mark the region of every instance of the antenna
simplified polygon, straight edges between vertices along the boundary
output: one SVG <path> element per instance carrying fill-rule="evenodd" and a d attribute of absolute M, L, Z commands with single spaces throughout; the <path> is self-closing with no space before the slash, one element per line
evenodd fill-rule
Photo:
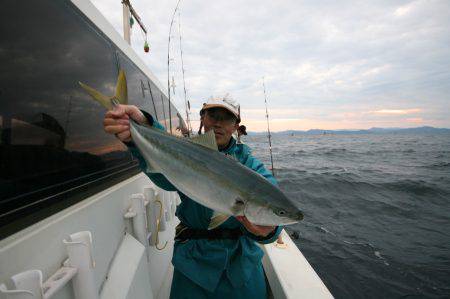
<path fill-rule="evenodd" d="M 275 175 L 273 163 L 272 147 L 271 140 L 271 136 L 269 124 L 269 118 L 267 104 L 267 98 L 265 85 L 264 76 L 263 79 L 263 86 L 265 102 L 266 113 L 267 125 L 268 136 L 269 146 L 270 155 L 271 163 L 271 170 L 274 177 Z"/>

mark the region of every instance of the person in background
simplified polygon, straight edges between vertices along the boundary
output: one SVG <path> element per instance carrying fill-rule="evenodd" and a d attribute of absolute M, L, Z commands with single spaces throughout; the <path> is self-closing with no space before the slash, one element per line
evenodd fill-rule
<path fill-rule="evenodd" d="M 177 114 L 179 126 L 177 126 L 176 130 L 181 132 L 181 134 L 185 137 L 189 137 L 190 133 L 188 128 L 186 126 L 180 114 L 177 111 Z"/>
<path fill-rule="evenodd" d="M 172 261 L 174 269 L 170 298 L 174 299 L 185 298 L 229 298 L 238 299 L 267 298 L 267 288 L 261 260 L 264 253 L 257 243 L 271 243 L 276 240 L 283 227 L 261 226 L 250 223 L 245 216 L 231 217 L 214 230 L 208 230 L 213 210 L 203 206 L 179 191 L 167 180 L 163 174 L 146 172 L 146 163 L 138 149 L 133 145 L 131 137 L 129 119 L 164 130 L 161 124 L 154 120 L 152 116 L 134 106 L 120 105 L 113 110 L 107 112 L 104 121 L 104 128 L 106 132 L 113 134 L 120 140 L 126 143 L 133 155 L 139 160 L 141 168 L 156 186 L 168 191 L 177 191 L 182 203 L 177 207 L 176 214 L 180 221 L 176 234 Z M 240 163 L 260 174 L 273 184 L 277 184 L 276 180 L 260 161 L 251 155 L 250 148 L 244 144 L 238 144 L 232 136 L 239 126 L 240 121 L 239 106 L 227 98 L 211 98 L 203 106 L 200 112 L 201 120 L 201 128 L 206 132 L 213 130 L 219 150 L 222 154 L 232 156 Z"/>
<path fill-rule="evenodd" d="M 240 125 L 237 130 L 237 143 L 239 144 L 243 143 L 241 141 L 241 136 L 243 135 L 247 135 L 246 128 L 246 126 L 244 125 Z"/>

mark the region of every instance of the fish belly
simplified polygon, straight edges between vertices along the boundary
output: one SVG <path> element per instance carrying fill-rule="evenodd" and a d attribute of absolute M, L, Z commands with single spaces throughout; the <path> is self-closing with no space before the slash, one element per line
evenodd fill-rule
<path fill-rule="evenodd" d="M 173 150 L 164 143 L 159 140 L 138 140 L 134 139 L 139 148 L 151 171 L 161 173 L 180 191 L 195 201 L 218 212 L 229 215 L 233 215 L 232 207 L 237 197 L 235 190 L 226 185 L 226 178 L 221 178 L 216 176 L 212 176 L 206 167 L 202 167 L 203 163 L 191 158 L 194 155 L 189 155 L 190 148 Z"/>

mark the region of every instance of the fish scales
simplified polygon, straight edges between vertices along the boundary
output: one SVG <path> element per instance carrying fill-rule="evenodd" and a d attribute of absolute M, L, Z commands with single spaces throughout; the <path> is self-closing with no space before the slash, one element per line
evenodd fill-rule
<path fill-rule="evenodd" d="M 197 144 L 188 139 L 170 135 L 162 131 L 132 123 L 131 130 L 133 139 L 153 172 L 160 172 L 176 187 L 182 192 L 199 203 L 223 214 L 236 216 L 245 215 L 253 224 L 266 225 L 288 224 L 298 222 L 303 216 L 296 206 L 276 187 L 269 182 L 262 176 L 238 162 L 228 158 L 221 153 Z"/>

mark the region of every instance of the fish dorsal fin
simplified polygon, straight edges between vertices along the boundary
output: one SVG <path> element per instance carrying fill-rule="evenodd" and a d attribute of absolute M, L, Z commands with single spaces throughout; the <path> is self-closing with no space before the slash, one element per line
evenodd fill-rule
<path fill-rule="evenodd" d="M 123 70 L 120 70 L 119 73 L 116 86 L 116 90 L 115 97 L 118 101 L 119 103 L 124 105 L 128 104 L 127 84 L 125 73 Z"/>
<path fill-rule="evenodd" d="M 228 215 L 222 214 L 216 211 L 215 210 L 210 220 L 209 227 L 208 225 L 208 230 L 210 230 L 216 228 L 222 224 L 226 221 L 227 221 L 230 216 Z"/>
<path fill-rule="evenodd" d="M 211 130 L 207 132 L 207 133 L 193 137 L 190 140 L 195 143 L 203 146 L 217 151 L 218 149 L 217 143 L 216 142 L 215 135 L 213 130 Z"/>
<path fill-rule="evenodd" d="M 111 110 L 113 106 L 112 105 L 111 101 L 111 97 L 107 96 L 103 94 L 91 87 L 81 82 L 79 82 L 80 86 L 95 100 L 98 102 L 104 107 L 109 110 Z"/>

